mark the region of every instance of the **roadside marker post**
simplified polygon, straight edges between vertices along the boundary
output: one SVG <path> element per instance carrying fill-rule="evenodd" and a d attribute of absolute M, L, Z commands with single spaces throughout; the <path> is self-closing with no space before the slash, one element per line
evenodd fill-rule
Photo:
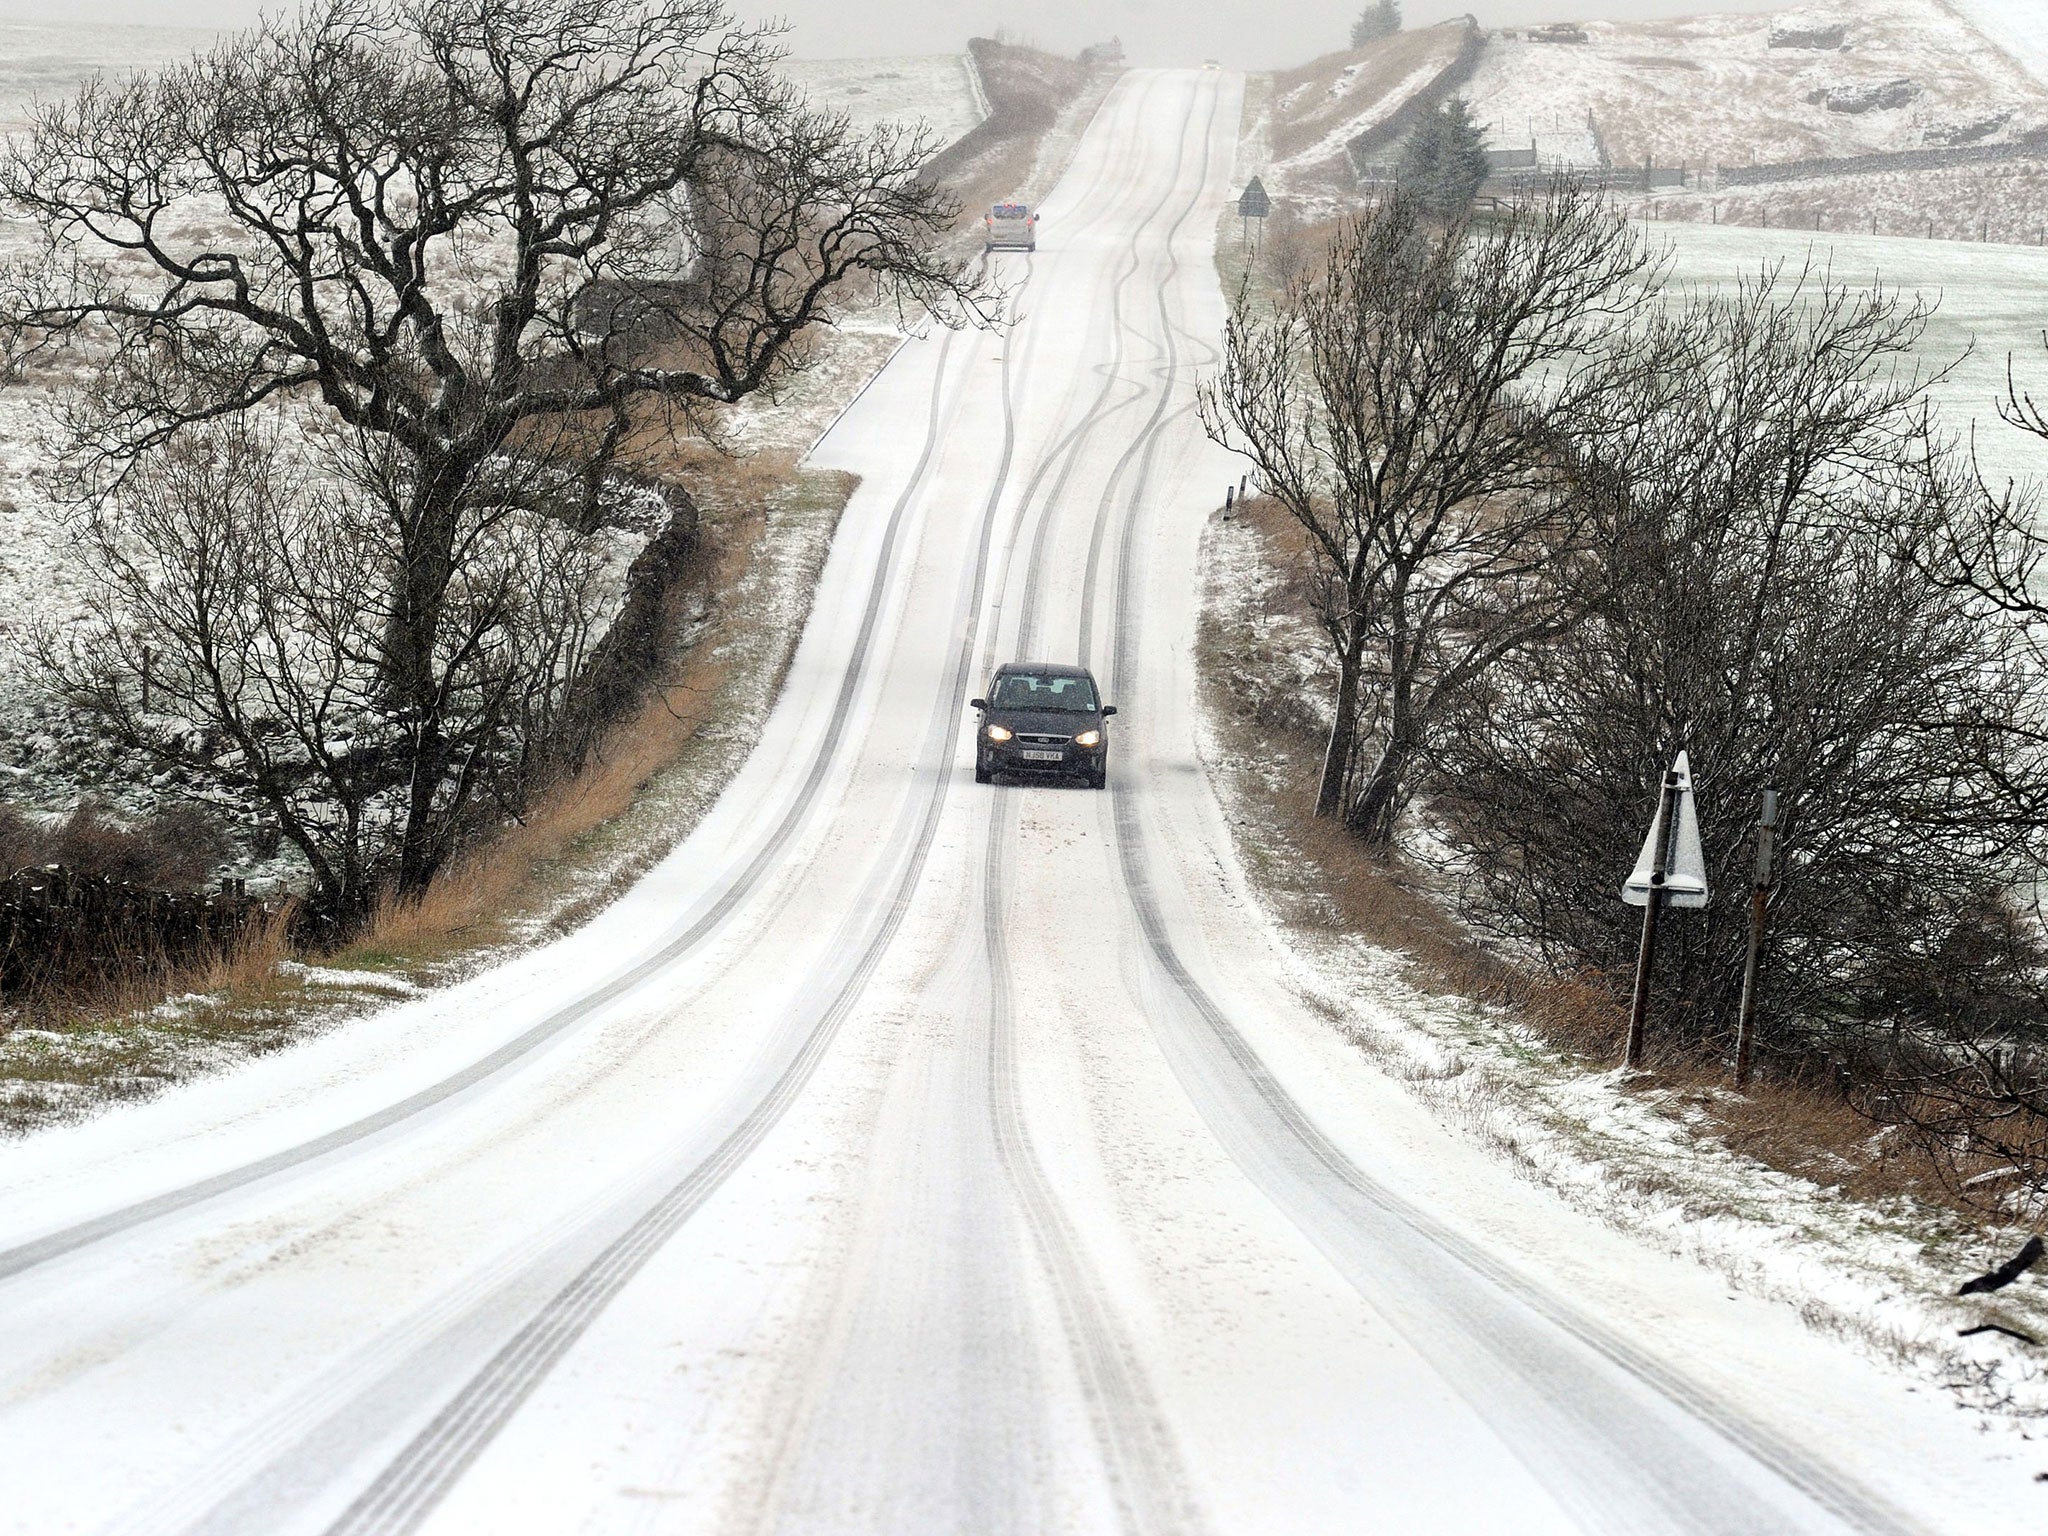
<path fill-rule="evenodd" d="M 1238 210 L 1241 221 L 1241 245 L 1249 243 L 1248 229 L 1250 220 L 1254 218 L 1263 220 L 1270 214 L 1270 198 L 1260 179 L 1254 176 L 1248 183 L 1238 201 Z"/>
<path fill-rule="evenodd" d="M 1751 901 L 1750 923 L 1738 1023 L 1733 1085 L 1739 1090 L 1746 1088 L 1752 1070 L 1759 970 L 1768 908 L 1773 888 L 1775 844 L 1779 815 L 1779 794 L 1775 788 L 1764 788 L 1756 831 L 1757 843 L 1755 873 Z"/>
<path fill-rule="evenodd" d="M 1704 908 L 1710 896 L 1687 753 L 1681 751 L 1664 777 L 1657 812 L 1635 867 L 1622 888 L 1622 900 L 1645 908 L 1624 1061 L 1627 1068 L 1639 1067 L 1643 1053 L 1651 975 L 1661 912 L 1666 906 Z"/>

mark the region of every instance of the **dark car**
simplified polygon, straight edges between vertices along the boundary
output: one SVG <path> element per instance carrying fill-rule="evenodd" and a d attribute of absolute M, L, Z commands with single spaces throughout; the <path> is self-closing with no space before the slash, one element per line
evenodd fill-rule
<path fill-rule="evenodd" d="M 1105 722 L 1117 709 L 1102 704 L 1096 681 L 1086 668 L 1045 663 L 1010 662 L 998 668 L 990 681 L 988 696 L 970 701 L 982 715 L 976 734 L 975 781 L 988 784 L 996 774 L 1045 774 L 1078 779 L 1099 790 L 1105 785 L 1108 744 Z"/>

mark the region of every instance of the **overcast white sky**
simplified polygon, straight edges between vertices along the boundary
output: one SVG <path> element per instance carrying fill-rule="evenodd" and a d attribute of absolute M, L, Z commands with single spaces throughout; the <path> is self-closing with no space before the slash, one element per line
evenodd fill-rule
<path fill-rule="evenodd" d="M 1000 27 L 1016 38 L 1065 52 L 1118 33 L 1135 63 L 1191 64 L 1211 55 L 1234 67 L 1269 68 L 1289 65 L 1343 45 L 1351 17 L 1363 0 L 1016 0 L 728 0 L 738 14 L 755 18 L 783 16 L 793 24 L 790 45 L 800 54 L 821 57 L 958 51 L 970 35 L 991 35 Z M 1475 11 L 1487 25 L 1603 16 L 1685 15 L 1708 10 L 1770 10 L 1787 7 L 1791 0 L 1406 0 L 1404 11 L 1411 26 Z M 82 20 L 180 26 L 229 26 L 247 23 L 280 0 L 0 0 L 0 19 Z"/>

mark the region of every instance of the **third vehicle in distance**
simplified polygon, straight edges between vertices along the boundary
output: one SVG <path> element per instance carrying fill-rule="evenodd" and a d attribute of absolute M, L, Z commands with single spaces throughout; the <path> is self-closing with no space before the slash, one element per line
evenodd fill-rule
<path fill-rule="evenodd" d="M 985 252 L 991 253 L 1000 250 L 1035 251 L 1035 234 L 1039 216 L 1024 203 L 1006 202 L 994 204 L 985 219 Z"/>

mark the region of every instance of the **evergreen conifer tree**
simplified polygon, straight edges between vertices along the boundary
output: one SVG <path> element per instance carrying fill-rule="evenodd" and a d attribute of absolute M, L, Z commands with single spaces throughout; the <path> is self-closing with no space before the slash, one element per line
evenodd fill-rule
<path fill-rule="evenodd" d="M 1406 142 L 1398 166 L 1398 180 L 1433 216 L 1453 218 L 1469 208 L 1489 172 L 1481 128 L 1472 118 L 1467 103 L 1454 97 L 1423 118 Z"/>
<path fill-rule="evenodd" d="M 1355 49 L 1377 40 L 1394 35 L 1403 28 L 1399 0 L 1375 0 L 1354 21 L 1350 35 L 1350 46 Z"/>

